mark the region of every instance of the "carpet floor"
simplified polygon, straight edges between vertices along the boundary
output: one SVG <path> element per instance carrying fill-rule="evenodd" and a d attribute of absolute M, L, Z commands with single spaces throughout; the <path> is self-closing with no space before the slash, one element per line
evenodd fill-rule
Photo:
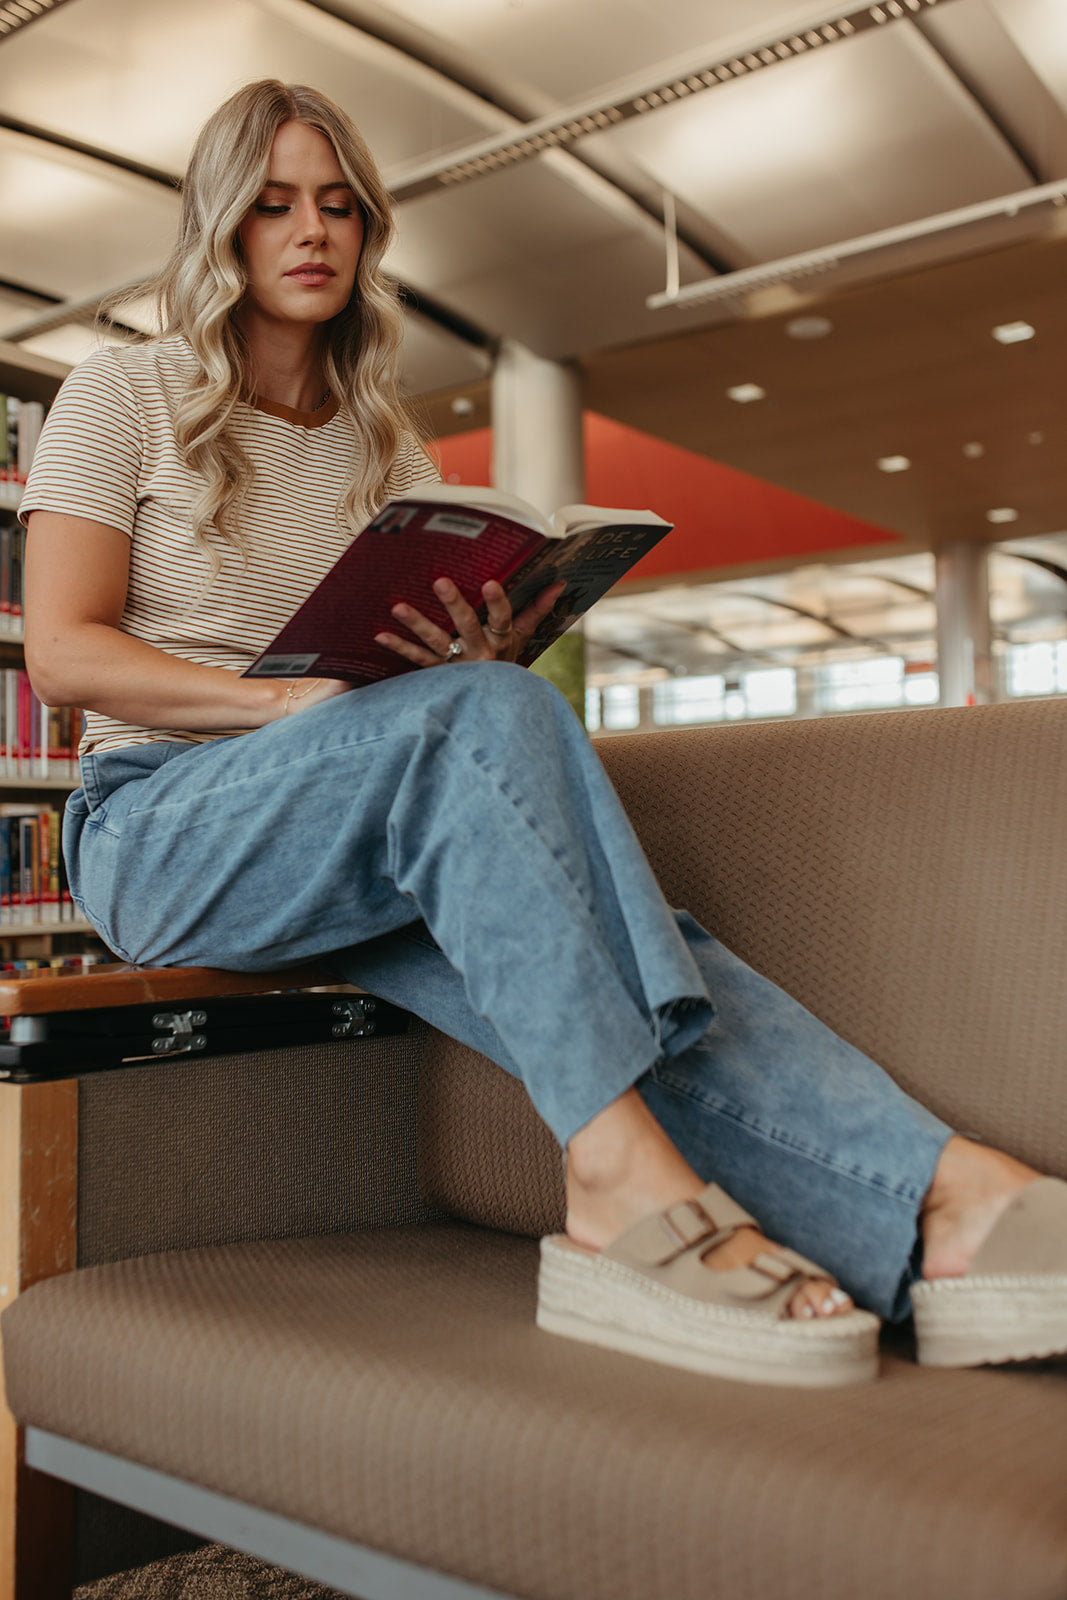
<path fill-rule="evenodd" d="M 347 1600 L 336 1592 L 220 1545 L 207 1545 L 196 1550 L 182 1553 L 137 1569 L 103 1578 L 74 1590 L 74 1600 Z"/>

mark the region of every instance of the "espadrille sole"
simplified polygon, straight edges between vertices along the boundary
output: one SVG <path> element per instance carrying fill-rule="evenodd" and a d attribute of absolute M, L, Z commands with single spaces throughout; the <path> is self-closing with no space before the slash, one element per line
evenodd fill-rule
<path fill-rule="evenodd" d="M 857 1309 L 843 1316 L 807 1321 L 774 1318 L 754 1309 L 696 1300 L 668 1289 L 634 1269 L 578 1247 L 563 1234 L 542 1239 L 537 1325 L 545 1331 L 670 1365 L 720 1377 L 769 1384 L 822 1387 L 867 1383 L 878 1375 L 878 1318 Z"/>
<path fill-rule="evenodd" d="M 1067 1275 L 1043 1273 L 937 1279 L 912 1285 L 911 1296 L 920 1364 L 931 1366 L 973 1366 L 1042 1359 L 1067 1353 Z"/>

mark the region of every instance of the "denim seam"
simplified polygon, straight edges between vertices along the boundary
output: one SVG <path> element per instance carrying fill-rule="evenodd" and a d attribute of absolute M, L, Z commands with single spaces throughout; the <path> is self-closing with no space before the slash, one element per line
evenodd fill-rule
<path fill-rule="evenodd" d="M 840 1166 L 824 1154 L 774 1129 L 769 1130 L 759 1123 L 729 1110 L 721 1103 L 717 1103 L 706 1097 L 694 1094 L 665 1077 L 661 1071 L 655 1071 L 656 1081 L 666 1092 L 699 1106 L 704 1111 L 742 1127 L 766 1143 L 779 1146 L 797 1154 L 841 1178 L 912 1207 L 921 1203 L 924 1196 L 910 1185 L 904 1188 L 890 1186 L 875 1176 L 869 1176 Z"/>

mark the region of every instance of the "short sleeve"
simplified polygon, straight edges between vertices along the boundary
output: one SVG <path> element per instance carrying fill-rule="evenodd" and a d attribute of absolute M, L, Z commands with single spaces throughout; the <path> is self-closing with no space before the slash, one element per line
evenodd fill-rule
<path fill-rule="evenodd" d="M 438 483 L 442 480 L 440 471 L 424 448 L 412 434 L 405 433 L 389 473 L 387 481 L 387 499 L 407 493 L 421 484 Z"/>
<path fill-rule="evenodd" d="M 24 521 L 31 511 L 40 510 L 85 517 L 133 535 L 144 441 L 139 411 L 130 383 L 112 353 L 101 349 L 77 367 L 64 382 L 46 417 L 20 506 L 20 516 Z"/>

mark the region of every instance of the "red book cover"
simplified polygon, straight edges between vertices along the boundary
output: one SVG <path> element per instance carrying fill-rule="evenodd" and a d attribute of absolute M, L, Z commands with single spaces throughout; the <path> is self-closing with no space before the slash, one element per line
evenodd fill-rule
<path fill-rule="evenodd" d="M 323 676 L 366 684 L 416 669 L 374 639 L 379 632 L 403 635 L 406 631 L 391 614 L 392 606 L 404 600 L 452 635 L 455 625 L 433 593 L 431 584 L 442 575 L 451 578 L 472 607 L 484 609 L 480 589 L 491 578 L 503 583 L 517 613 L 553 582 L 563 579 L 567 587 L 522 654 L 523 665 L 533 660 L 672 527 L 649 512 L 606 511 L 588 507 L 565 507 L 566 532 L 556 529 L 532 507 L 491 490 L 422 488 L 386 505 L 351 545 L 245 675 L 282 677 Z"/>

